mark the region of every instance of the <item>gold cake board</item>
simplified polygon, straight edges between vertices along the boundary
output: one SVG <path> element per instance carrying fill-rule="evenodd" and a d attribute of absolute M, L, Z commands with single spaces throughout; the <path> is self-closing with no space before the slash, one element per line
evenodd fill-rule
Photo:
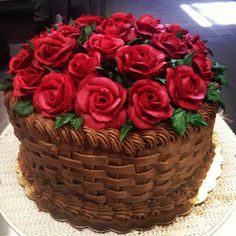
<path fill-rule="evenodd" d="M 216 156 L 210 170 L 199 191 L 198 195 L 194 200 L 194 204 L 203 203 L 195 206 L 190 214 L 184 217 L 178 217 L 175 222 L 167 226 L 157 226 L 151 230 L 142 232 L 141 235 L 150 235 L 154 234 L 160 236 L 181 235 L 210 235 L 221 226 L 232 211 L 236 200 L 236 160 L 235 156 L 236 150 L 236 137 L 224 121 L 218 116 L 216 120 L 215 130 L 222 146 L 222 150 L 217 142 Z M 15 168 L 16 158 L 18 150 L 19 144 L 13 133 L 13 128 L 9 125 L 2 134 L 0 138 L 0 211 L 12 228 L 21 235 L 31 236 L 32 235 L 38 236 L 42 235 L 46 236 L 79 235 L 83 236 L 100 235 L 88 229 L 84 229 L 80 231 L 72 227 L 68 223 L 55 221 L 48 213 L 40 212 L 34 202 L 25 197 L 23 190 L 18 183 Z M 33 190 L 21 174 L 18 166 L 18 175 L 21 184 L 25 187 L 26 195 L 33 199 Z M 128 236 L 140 235 L 140 231 L 133 231 L 127 234 Z M 118 235 L 114 232 L 110 232 L 106 235 Z M 222 173 L 220 168 L 222 159 L 224 159 L 222 165 Z M 221 178 L 216 181 L 221 173 Z M 213 192 L 209 193 L 208 192 L 216 188 Z"/>

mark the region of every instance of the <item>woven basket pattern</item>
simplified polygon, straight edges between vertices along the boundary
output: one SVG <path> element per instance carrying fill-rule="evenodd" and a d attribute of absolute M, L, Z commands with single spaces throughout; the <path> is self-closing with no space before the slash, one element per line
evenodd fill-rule
<path fill-rule="evenodd" d="M 118 131 L 112 129 L 97 131 L 84 127 L 79 130 L 74 130 L 66 126 L 55 130 L 53 120 L 43 118 L 35 113 L 27 117 L 16 117 L 10 108 L 16 103 L 10 92 L 5 94 L 5 103 L 8 109 L 8 113 L 16 135 L 21 142 L 19 157 L 20 167 L 25 178 L 32 183 L 35 190 L 34 199 L 41 210 L 48 210 L 56 219 L 66 219 L 74 225 L 79 227 L 88 226 L 100 231 L 111 229 L 124 232 L 134 228 L 144 229 L 150 227 L 158 222 L 167 223 L 171 221 L 179 214 L 186 214 L 192 207 L 192 199 L 197 193 L 199 187 L 212 161 L 214 154 L 211 138 L 217 106 L 206 103 L 200 112 L 209 125 L 203 128 L 189 126 L 185 136 L 178 136 L 167 123 L 163 123 L 152 130 L 134 132 L 127 136 L 124 142 L 120 143 Z"/>

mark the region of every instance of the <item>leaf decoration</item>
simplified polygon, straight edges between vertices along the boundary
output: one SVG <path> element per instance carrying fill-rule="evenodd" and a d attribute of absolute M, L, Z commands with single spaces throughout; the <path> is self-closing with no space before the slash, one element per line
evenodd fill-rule
<path fill-rule="evenodd" d="M 73 19 L 70 18 L 69 20 L 69 24 L 74 27 L 76 27 L 76 25 Z"/>
<path fill-rule="evenodd" d="M 13 112 L 17 115 L 26 116 L 34 112 L 34 108 L 32 102 L 33 101 L 20 101 L 18 102 L 17 102 L 15 106 L 13 108 Z"/>
<path fill-rule="evenodd" d="M 34 51 L 34 45 L 31 41 L 27 40 L 26 39 L 26 43 L 29 45 L 30 49 L 30 54 L 33 55 Z"/>
<path fill-rule="evenodd" d="M 50 28 L 46 27 L 45 26 L 46 31 L 50 34 L 52 33 L 52 30 Z"/>
<path fill-rule="evenodd" d="M 180 31 L 176 33 L 176 37 L 179 37 L 177 38 L 182 39 L 184 34 L 185 34 L 183 30 Z"/>
<path fill-rule="evenodd" d="M 227 68 L 224 66 L 216 62 L 213 62 L 212 70 L 214 73 L 214 78 L 213 80 L 218 83 L 222 85 L 226 86 L 228 85 L 228 81 L 227 81 L 225 72 Z"/>
<path fill-rule="evenodd" d="M 222 109 L 225 109 L 224 103 L 222 98 L 221 95 L 220 89 L 216 86 L 218 85 L 214 83 L 209 83 L 207 89 L 207 93 L 206 97 L 208 101 L 214 102 L 218 104 Z"/>
<path fill-rule="evenodd" d="M 131 131 L 134 127 L 134 126 L 131 120 L 129 120 L 125 123 L 124 123 L 120 131 L 120 141 L 122 142 L 124 140 L 130 130 Z"/>
<path fill-rule="evenodd" d="M 192 58 L 195 52 L 196 51 L 193 51 L 189 53 L 181 60 L 179 58 L 178 60 L 174 59 L 172 59 L 171 58 L 170 63 L 172 67 L 176 67 L 180 65 L 183 65 L 192 66 Z"/>
<path fill-rule="evenodd" d="M 59 116 L 55 118 L 55 128 L 58 128 L 66 124 L 70 124 L 71 127 L 76 129 L 80 128 L 83 123 L 83 121 L 82 117 L 77 117 L 75 113 L 65 113 L 61 116 Z"/>
<path fill-rule="evenodd" d="M 166 79 L 164 78 L 155 77 L 154 80 L 160 82 L 162 84 L 166 84 Z"/>
<path fill-rule="evenodd" d="M 7 91 L 13 89 L 13 84 L 14 76 L 10 75 L 6 75 L 8 76 L 3 77 L 0 83 L 0 90 L 5 91 Z"/>
<path fill-rule="evenodd" d="M 171 122 L 174 129 L 176 133 L 181 134 L 179 135 L 184 135 L 184 134 L 186 131 L 187 125 L 189 124 L 193 126 L 207 126 L 208 124 L 201 116 L 200 114 L 187 111 L 181 108 L 176 108 L 178 109 L 175 109 L 174 113 L 171 119 Z"/>
<path fill-rule="evenodd" d="M 179 109 L 175 109 L 173 116 L 171 118 L 171 122 L 174 129 L 176 133 L 183 135 L 185 133 L 187 125 L 186 112 L 186 111 L 181 108 L 177 108 Z"/>
<path fill-rule="evenodd" d="M 94 30 L 94 25 L 86 25 L 81 27 L 80 36 L 78 40 L 79 44 L 81 44 L 81 45 L 86 41 L 87 41 L 93 32 Z"/>

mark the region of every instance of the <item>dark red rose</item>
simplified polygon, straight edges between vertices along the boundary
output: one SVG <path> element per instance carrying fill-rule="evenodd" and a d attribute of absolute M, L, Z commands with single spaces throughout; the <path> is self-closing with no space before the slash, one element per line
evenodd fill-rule
<path fill-rule="evenodd" d="M 44 74 L 44 72 L 36 69 L 32 67 L 28 67 L 28 68 L 20 70 L 16 75 L 13 81 L 13 89 L 14 87 L 13 94 L 14 96 L 19 97 L 30 95 L 32 95 L 40 84 L 42 78 Z"/>
<path fill-rule="evenodd" d="M 151 128 L 161 121 L 170 118 L 172 115 L 172 108 L 170 104 L 170 100 L 165 86 L 153 81 L 147 80 L 140 80 L 135 82 L 131 88 L 130 92 L 128 109 L 128 113 L 129 119 L 133 121 L 134 125 L 138 128 L 143 129 Z"/>
<path fill-rule="evenodd" d="M 113 14 L 112 17 L 106 18 L 100 25 L 96 27 L 97 32 L 101 34 L 107 34 L 111 36 L 123 39 L 125 42 L 133 39 L 136 38 L 136 34 L 135 33 L 132 29 L 133 19 L 134 19 L 132 15 L 131 14 L 119 13 L 115 13 L 117 14 Z"/>
<path fill-rule="evenodd" d="M 188 33 L 185 38 L 186 43 L 188 46 L 188 47 L 191 51 L 193 50 L 198 51 L 198 52 L 203 54 L 206 55 L 208 54 L 208 50 L 204 42 L 201 40 L 199 35 L 195 35 L 194 37 L 191 37 Z"/>
<path fill-rule="evenodd" d="M 124 104 L 126 100 L 127 93 L 125 89 L 119 84 L 106 77 L 100 77 L 96 76 L 89 76 L 82 80 L 79 86 L 78 91 L 75 102 L 75 110 L 78 115 L 83 117 L 85 125 L 94 129 L 99 130 L 97 129 L 112 128 L 119 129 L 123 124 L 126 120 L 127 114 L 125 109 Z"/>
<path fill-rule="evenodd" d="M 188 32 L 189 31 L 185 29 L 181 26 L 177 24 L 167 24 L 163 25 L 165 26 L 165 32 L 170 33 L 172 33 L 176 34 L 181 32 L 183 35 L 186 35 Z"/>
<path fill-rule="evenodd" d="M 188 55 L 188 49 L 185 43 L 180 39 L 175 35 L 177 34 L 163 32 L 162 33 L 156 34 L 151 41 L 151 44 L 157 49 L 167 54 L 168 56 L 169 57 L 175 59 L 182 59 L 187 53 Z"/>
<path fill-rule="evenodd" d="M 114 56 L 119 48 L 123 47 L 124 43 L 125 42 L 121 39 L 113 37 L 109 35 L 95 34 L 93 34 L 85 43 L 84 47 L 90 51 L 91 51 L 95 50 L 101 53 L 103 53 L 107 55 L 108 56 Z"/>
<path fill-rule="evenodd" d="M 57 31 L 57 32 L 61 33 L 64 37 L 71 37 L 71 38 L 73 37 L 78 38 L 80 35 L 80 29 L 72 26 L 73 25 L 64 24 L 63 25 L 59 25 Z"/>
<path fill-rule="evenodd" d="M 10 60 L 9 65 L 9 71 L 11 74 L 15 74 L 16 73 L 22 69 L 24 69 L 30 66 L 32 58 L 32 56 L 29 50 L 23 49 L 20 52 Z"/>
<path fill-rule="evenodd" d="M 170 95 L 173 100 L 173 102 L 179 106 L 188 110 L 191 110 L 195 111 L 197 110 L 203 105 L 204 99 L 206 95 L 207 86 L 205 81 L 197 74 L 193 71 L 192 67 L 182 65 L 175 68 L 171 68 L 167 69 L 167 78 L 166 76 L 167 83 L 167 87 Z"/>
<path fill-rule="evenodd" d="M 155 18 L 150 15 L 144 15 L 134 22 L 134 24 L 135 28 L 138 33 L 143 35 L 152 37 L 154 34 L 158 33 L 163 29 L 163 25 L 160 24 L 160 20 Z"/>
<path fill-rule="evenodd" d="M 45 76 L 44 76 L 39 87 L 37 88 L 33 99 L 33 103 L 36 111 L 41 114 L 45 117 L 54 117 L 59 116 L 66 112 L 71 111 L 73 106 L 73 101 L 75 93 L 74 89 L 73 84 L 68 76 L 60 73 L 53 72 Z"/>
<path fill-rule="evenodd" d="M 77 44 L 75 39 L 68 37 L 64 37 L 61 33 L 55 32 L 52 33 L 45 37 L 40 38 L 36 41 L 35 46 L 34 56 L 37 61 L 43 65 L 49 66 L 49 67 L 53 68 L 57 68 L 63 66 L 68 62 L 72 55 L 73 51 Z"/>
<path fill-rule="evenodd" d="M 93 51 L 88 54 L 82 53 L 78 53 L 74 55 L 72 59 L 69 63 L 68 68 L 68 72 L 70 76 L 75 83 L 76 84 L 83 79 L 88 75 L 96 72 L 96 71 L 95 67 L 99 66 L 101 61 L 101 55 L 99 52 Z"/>
<path fill-rule="evenodd" d="M 199 53 L 198 51 L 193 55 L 192 62 L 192 66 L 195 72 L 197 73 L 203 78 L 207 80 L 211 80 L 214 76 L 214 74 L 211 69 L 212 69 L 212 62 L 208 57 L 201 53 Z"/>
<path fill-rule="evenodd" d="M 96 23 L 96 25 L 98 25 L 102 22 L 103 18 L 102 16 L 85 15 L 84 15 L 82 16 L 81 16 L 74 21 L 76 25 L 76 26 L 81 27 L 86 25 L 90 25 L 94 23 Z"/>
<path fill-rule="evenodd" d="M 143 44 L 139 45 L 131 46 L 126 46 L 118 50 L 116 57 L 118 65 L 119 72 L 128 76 L 130 80 L 135 81 L 139 79 L 152 79 L 153 77 L 161 75 L 164 72 L 167 65 L 166 58 L 165 54 L 157 50 L 149 45 Z"/>

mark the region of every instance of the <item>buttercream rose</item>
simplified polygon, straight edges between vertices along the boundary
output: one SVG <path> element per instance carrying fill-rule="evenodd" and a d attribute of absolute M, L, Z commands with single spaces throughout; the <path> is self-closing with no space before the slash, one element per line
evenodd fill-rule
<path fill-rule="evenodd" d="M 14 96 L 19 97 L 30 95 L 32 95 L 35 91 L 36 89 L 39 85 L 44 74 L 44 72 L 40 70 L 38 70 L 32 67 L 28 67 L 30 68 L 23 69 L 18 72 L 15 77 L 13 81 L 13 89 L 14 87 L 13 94 Z"/>
<path fill-rule="evenodd" d="M 91 51 L 95 50 L 108 56 L 114 56 L 119 48 L 120 48 L 124 45 L 124 41 L 121 39 L 113 37 L 109 35 L 95 34 L 93 34 L 85 43 L 85 48 Z"/>
<path fill-rule="evenodd" d="M 35 49 L 34 56 L 37 61 L 43 65 L 49 66 L 49 67 L 53 68 L 57 68 L 63 66 L 68 62 L 72 55 L 73 51 L 73 50 L 76 46 L 76 40 L 72 38 L 68 37 L 64 37 L 61 33 L 55 32 L 53 32 L 47 36 L 39 38 L 35 43 Z"/>
<path fill-rule="evenodd" d="M 189 31 L 185 29 L 181 26 L 177 24 L 166 24 L 164 25 L 165 27 L 165 32 L 177 34 L 178 33 L 182 33 L 182 35 L 186 35 L 188 32 Z"/>
<path fill-rule="evenodd" d="M 115 37 L 123 39 L 125 42 L 133 39 L 136 38 L 136 34 L 135 33 L 133 29 L 132 31 L 132 26 L 134 19 L 133 15 L 131 14 L 126 14 L 121 12 L 113 14 L 111 17 L 104 19 L 100 25 L 96 27 L 96 31 L 101 34 L 107 34 L 112 36 Z"/>
<path fill-rule="evenodd" d="M 155 34 L 159 33 L 162 29 L 163 31 L 163 25 L 160 24 L 160 20 L 155 18 L 150 15 L 142 15 L 144 16 L 140 16 L 140 18 L 134 22 L 135 30 L 140 34 L 151 37 Z"/>
<path fill-rule="evenodd" d="M 203 78 L 207 80 L 211 80 L 214 76 L 214 74 L 211 69 L 212 69 L 212 62 L 208 57 L 201 53 L 197 52 L 193 55 L 192 62 L 192 66 L 195 72 L 197 73 Z"/>
<path fill-rule="evenodd" d="M 117 53 L 116 57 L 118 65 L 119 72 L 128 76 L 130 80 L 135 81 L 139 79 L 152 79 L 153 77 L 161 75 L 164 72 L 167 65 L 166 58 L 165 54 L 157 50 L 149 45 L 143 44 L 142 45 L 126 46 L 120 49 Z"/>
<path fill-rule="evenodd" d="M 132 120 L 134 124 L 137 128 L 144 129 L 151 128 L 161 121 L 170 118 L 172 115 L 172 108 L 170 104 L 170 100 L 165 86 L 153 81 L 147 80 L 140 80 L 135 82 L 131 88 L 129 96 L 128 115 L 130 120 Z"/>
<path fill-rule="evenodd" d="M 197 110 L 203 105 L 206 94 L 207 86 L 205 81 L 197 74 L 193 71 L 192 67 L 183 65 L 182 65 L 175 68 L 169 68 L 167 71 L 167 78 L 166 76 L 168 92 L 174 103 L 181 107 L 186 109 L 195 111 Z"/>
<path fill-rule="evenodd" d="M 78 38 L 80 36 L 80 32 L 79 28 L 73 27 L 72 25 L 64 24 L 63 25 L 59 25 L 57 31 L 57 32 L 61 33 L 64 37 L 71 37 L 71 38 L 73 37 Z"/>
<path fill-rule="evenodd" d="M 188 46 L 189 49 L 192 50 L 196 51 L 203 54 L 203 55 L 207 55 L 208 54 L 208 50 L 204 42 L 201 40 L 199 35 L 195 35 L 194 37 L 191 37 L 188 33 L 185 38 L 185 41 Z"/>
<path fill-rule="evenodd" d="M 161 32 L 163 33 L 156 34 L 151 41 L 152 45 L 157 49 L 167 54 L 169 58 L 179 59 L 183 58 L 187 53 L 188 55 L 188 49 L 185 43 L 174 34 L 172 33 Z"/>
<path fill-rule="evenodd" d="M 85 15 L 84 15 L 82 16 L 81 16 L 74 21 L 76 25 L 76 26 L 81 27 L 86 25 L 90 25 L 94 23 L 96 23 L 96 25 L 98 25 L 102 22 L 103 18 L 102 16 Z"/>
<path fill-rule="evenodd" d="M 99 77 L 95 75 L 86 77 L 79 85 L 74 107 L 77 114 L 83 118 L 85 125 L 94 129 L 114 128 L 119 129 L 126 120 L 126 110 L 124 106 L 126 99 L 126 90 L 119 84 L 106 77 Z"/>
<path fill-rule="evenodd" d="M 74 89 L 73 84 L 68 76 L 60 73 L 53 72 L 45 76 L 44 76 L 39 87 L 36 90 L 35 94 L 33 98 L 33 102 L 36 112 L 40 113 L 45 117 L 54 117 L 62 115 L 64 113 L 72 110 L 73 101 L 74 97 Z"/>
<path fill-rule="evenodd" d="M 29 50 L 23 49 L 19 52 L 19 53 L 12 58 L 9 63 L 9 72 L 13 74 L 18 72 L 19 70 L 24 69 L 30 66 L 32 58 L 32 56 Z"/>
<path fill-rule="evenodd" d="M 74 55 L 72 59 L 69 63 L 68 68 L 68 72 L 70 76 L 76 84 L 83 79 L 88 75 L 96 72 L 95 66 L 96 67 L 100 65 L 101 58 L 101 54 L 99 52 L 93 51 L 87 54 L 83 53 L 78 53 Z"/>

